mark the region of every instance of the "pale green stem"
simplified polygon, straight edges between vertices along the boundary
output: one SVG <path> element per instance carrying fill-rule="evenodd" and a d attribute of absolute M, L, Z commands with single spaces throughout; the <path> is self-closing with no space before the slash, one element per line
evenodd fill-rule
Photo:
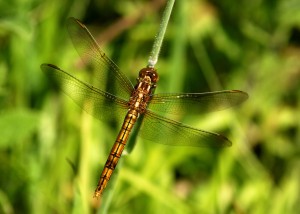
<path fill-rule="evenodd" d="M 168 23 L 172 10 L 175 0 L 168 0 L 165 10 L 163 14 L 162 21 L 157 35 L 156 35 L 154 43 L 152 49 L 151 54 L 148 61 L 148 67 L 153 67 L 156 65 L 161 47 L 164 36 Z"/>

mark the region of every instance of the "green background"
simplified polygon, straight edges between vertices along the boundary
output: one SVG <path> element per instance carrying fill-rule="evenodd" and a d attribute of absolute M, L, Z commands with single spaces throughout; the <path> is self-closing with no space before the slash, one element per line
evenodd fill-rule
<path fill-rule="evenodd" d="M 42 63 L 52 63 L 67 71 L 84 70 L 80 60 L 67 35 L 65 25 L 67 18 L 73 16 L 85 23 L 107 54 L 134 83 L 139 70 L 145 66 L 161 19 L 165 1 L 131 1 L 11 0 L 1 0 L 0 6 L 0 213 L 106 213 L 221 213 L 297 213 L 300 209 L 300 157 L 300 108 L 300 2 L 296 0 L 203 1 L 197 0 L 176 1 L 157 66 L 160 78 L 156 92 L 200 92 L 230 89 L 239 89 L 247 92 L 250 97 L 245 103 L 230 110 L 207 114 L 175 118 L 195 127 L 224 134 L 234 143 L 232 147 L 222 150 L 175 147 L 146 142 L 140 139 L 130 155 L 124 155 L 118 169 L 102 200 L 93 199 L 93 193 L 103 166 L 116 136 L 116 130 L 98 121 L 78 108 L 69 98 L 54 87 L 40 69 Z"/>

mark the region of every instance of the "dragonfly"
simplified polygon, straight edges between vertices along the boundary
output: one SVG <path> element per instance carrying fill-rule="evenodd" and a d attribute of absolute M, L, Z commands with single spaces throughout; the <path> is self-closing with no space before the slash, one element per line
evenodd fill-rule
<path fill-rule="evenodd" d="M 105 54 L 89 31 L 85 25 L 75 18 L 69 18 L 67 22 L 67 29 L 75 48 L 85 63 L 92 63 L 96 69 L 95 79 L 98 84 L 95 86 L 88 81 L 83 81 L 69 73 L 52 64 L 42 64 L 41 68 L 48 78 L 53 79 L 58 82 L 61 89 L 67 95 L 78 105 L 85 111 L 101 121 L 108 122 L 115 118 L 119 121 L 123 121 L 119 133 L 111 150 L 100 177 L 93 197 L 100 197 L 107 185 L 113 173 L 122 154 L 131 132 L 136 124 L 141 124 L 138 131 L 140 136 L 145 139 L 159 143 L 174 146 L 215 147 L 222 147 L 231 146 L 231 141 L 223 135 L 194 128 L 174 120 L 168 118 L 164 115 L 173 115 L 196 114 L 226 109 L 244 102 L 248 97 L 248 93 L 238 90 L 229 90 L 201 93 L 154 93 L 159 77 L 157 70 L 153 67 L 146 66 L 140 70 L 135 87 L 131 82 L 120 70 L 116 64 Z"/>

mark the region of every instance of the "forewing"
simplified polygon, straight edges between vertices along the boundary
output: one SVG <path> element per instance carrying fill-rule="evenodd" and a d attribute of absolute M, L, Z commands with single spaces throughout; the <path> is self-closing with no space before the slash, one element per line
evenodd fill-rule
<path fill-rule="evenodd" d="M 123 74 L 115 63 L 107 57 L 105 53 L 101 49 L 85 25 L 78 20 L 74 18 L 69 18 L 67 28 L 72 41 L 75 48 L 82 59 L 86 64 L 91 64 L 96 67 L 96 71 L 95 75 L 97 79 L 100 89 L 107 92 L 115 95 L 126 100 L 129 99 L 133 86 L 127 77 Z"/>
<path fill-rule="evenodd" d="M 191 114 L 195 114 L 204 113 L 221 110 L 235 106 L 243 102 L 248 98 L 248 94 L 244 92 L 237 90 L 227 90 L 223 91 L 200 93 L 180 93 L 158 94 L 154 94 L 148 106 L 149 109 L 153 111 L 158 112 L 177 115 L 183 115 L 187 113 Z"/>

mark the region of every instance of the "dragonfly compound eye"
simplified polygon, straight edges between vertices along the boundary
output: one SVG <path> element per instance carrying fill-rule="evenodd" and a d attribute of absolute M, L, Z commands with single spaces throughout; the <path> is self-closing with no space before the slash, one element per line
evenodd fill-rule
<path fill-rule="evenodd" d="M 146 67 L 146 68 L 141 69 L 139 73 L 139 78 L 143 78 L 142 79 L 146 77 L 147 75 L 150 78 L 152 83 L 156 83 L 157 82 L 159 78 L 157 73 L 155 69 L 153 68 Z"/>
<path fill-rule="evenodd" d="M 159 79 L 159 78 L 158 74 L 154 68 L 151 70 L 150 78 L 151 76 L 152 83 L 156 83 Z"/>

